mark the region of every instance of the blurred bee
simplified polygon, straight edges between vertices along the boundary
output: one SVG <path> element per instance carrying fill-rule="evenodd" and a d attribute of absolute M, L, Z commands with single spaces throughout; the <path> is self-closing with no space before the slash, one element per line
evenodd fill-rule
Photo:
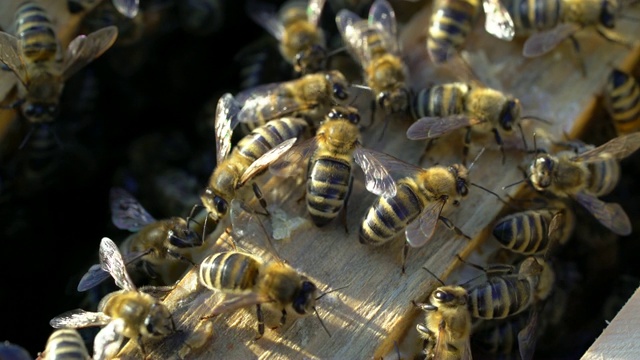
<path fill-rule="evenodd" d="M 26 349 L 19 345 L 11 343 L 5 340 L 6 341 L 0 342 L 0 359 L 7 360 L 33 360 L 33 358 Z M 35 359 L 39 360 L 40 358 Z"/>
<path fill-rule="evenodd" d="M 37 360 L 59 360 L 68 359 L 89 360 L 93 359 L 89 354 L 84 341 L 76 329 L 58 329 L 53 332 L 48 339 L 44 352 L 39 354 Z"/>
<path fill-rule="evenodd" d="M 215 119 L 217 164 L 201 197 L 202 202 L 215 221 L 226 215 L 230 201 L 235 198 L 239 189 L 248 181 L 263 171 L 272 162 L 293 145 L 293 144 L 308 128 L 306 121 L 300 118 L 288 117 L 269 121 L 264 125 L 255 129 L 248 135 L 241 139 L 230 154 L 232 130 L 237 123 L 235 115 L 234 100 L 232 95 L 227 93 L 220 97 L 217 105 Z M 259 199 L 263 198 L 255 186 L 254 191 Z"/>
<path fill-rule="evenodd" d="M 550 206 L 538 209 L 522 211 L 510 214 L 499 219 L 493 227 L 492 233 L 501 246 L 514 252 L 525 255 L 530 255 L 546 253 L 553 246 L 565 244 L 569 239 L 574 229 L 576 220 L 573 211 L 562 202 L 558 201 Z"/>
<path fill-rule="evenodd" d="M 129 18 L 134 18 L 138 14 L 139 8 L 139 0 L 111 0 L 113 5 L 118 11 L 121 14 Z M 102 0 L 67 0 L 67 6 L 70 13 L 75 14 L 82 12 L 88 12 L 92 10 L 101 3 Z"/>
<path fill-rule="evenodd" d="M 247 1 L 247 14 L 258 24 L 279 41 L 279 49 L 283 58 L 292 65 L 297 73 L 306 74 L 314 73 L 325 69 L 327 56 L 325 36 L 322 30 L 318 25 L 326 0 L 308 0 L 304 1 L 294 0 L 287 2 L 277 12 L 275 5 L 257 0 Z"/>
<path fill-rule="evenodd" d="M 209 35 L 221 29 L 224 24 L 225 18 L 225 0 L 183 0 L 177 2 L 178 10 L 178 15 L 182 29 L 190 33 L 201 36 Z"/>
<path fill-rule="evenodd" d="M 96 4 L 87 15 L 83 17 L 81 24 L 82 30 L 91 31 L 107 26 L 116 26 L 118 30 L 118 37 L 114 45 L 114 49 L 121 46 L 125 46 L 137 44 L 143 39 L 145 34 L 144 17 L 138 16 L 131 18 L 119 12 L 110 2 L 105 1 Z"/>
<path fill-rule="evenodd" d="M 213 230 L 207 227 L 207 216 L 204 217 L 204 224 L 201 230 L 197 228 L 198 222 L 192 217 L 194 212 L 186 219 L 179 217 L 157 220 L 148 213 L 144 208 L 132 195 L 122 188 L 112 188 L 110 192 L 110 204 L 112 215 L 112 222 L 117 228 L 134 232 L 121 243 L 120 250 L 124 259 L 125 265 L 140 264 L 142 272 L 149 278 L 157 278 L 161 284 L 168 285 L 176 282 L 186 270 L 189 264 L 195 265 L 193 250 L 200 248 L 203 244 L 205 235 Z M 77 290 L 81 292 L 90 289 L 109 277 L 109 273 L 97 263 L 91 267 L 78 284 Z"/>
<path fill-rule="evenodd" d="M 460 286 L 441 286 L 432 292 L 427 303 L 416 305 L 426 312 L 425 323 L 416 325 L 416 329 L 425 342 L 424 352 L 427 360 L 470 360 L 472 356 L 470 346 L 471 324 L 471 317 L 468 307 L 467 290 Z"/>
<path fill-rule="evenodd" d="M 360 117 L 356 108 L 348 106 L 335 106 L 328 113 L 325 120 L 318 129 L 314 137 L 293 147 L 281 157 L 280 161 L 271 165 L 270 172 L 280 176 L 289 176 L 300 173 L 306 169 L 307 173 L 306 194 L 307 208 L 314 223 L 318 226 L 324 226 L 333 220 L 343 209 L 345 217 L 348 200 L 352 186 L 354 162 L 360 166 L 365 174 L 366 185 L 367 189 L 377 195 L 384 196 L 394 196 L 396 192 L 395 183 L 384 167 L 379 159 L 387 156 L 373 150 L 362 147 L 359 126 Z M 300 165 L 303 161 L 307 165 Z"/>
<path fill-rule="evenodd" d="M 604 98 L 607 110 L 612 119 L 613 124 L 618 136 L 625 135 L 634 132 L 640 131 L 640 86 L 634 76 L 619 69 L 613 69 L 610 74 L 604 92 Z"/>
<path fill-rule="evenodd" d="M 408 76 L 408 71 L 406 65 L 401 57 L 401 51 L 398 39 L 395 13 L 389 3 L 385 0 L 376 0 L 370 7 L 368 19 L 364 20 L 358 14 L 346 9 L 340 10 L 336 16 L 336 24 L 343 40 L 350 54 L 363 69 L 365 82 L 371 89 L 375 97 L 375 102 L 371 106 L 374 111 L 377 102 L 378 106 L 388 115 L 398 115 L 408 113 L 410 105 L 410 97 L 406 80 Z"/>
<path fill-rule="evenodd" d="M 521 124 L 521 107 L 519 99 L 497 90 L 485 86 L 476 81 L 467 83 L 461 82 L 446 83 L 423 89 L 414 97 L 412 107 L 413 115 L 417 120 L 408 129 L 406 133 L 407 137 L 412 140 L 434 139 L 455 130 L 466 127 L 466 133 L 463 151 L 462 163 L 466 165 L 466 158 L 468 154 L 472 131 L 484 133 L 492 131 L 502 153 L 504 164 L 505 156 L 501 134 L 510 135 L 516 126 L 519 128 L 525 142 Z"/>
<path fill-rule="evenodd" d="M 137 289 L 131 280 L 127 272 L 123 258 L 114 242 L 106 237 L 101 240 L 100 251 L 100 266 L 114 278 L 116 283 L 122 290 L 113 292 L 105 296 L 101 301 L 96 312 L 91 312 L 80 309 L 71 310 L 55 317 L 50 321 L 50 325 L 55 328 L 80 328 L 94 326 L 103 326 L 94 339 L 94 348 L 93 355 L 95 359 L 113 359 L 119 351 L 125 337 L 135 340 L 145 357 L 147 353 L 142 343 L 143 339 L 156 338 L 161 338 L 175 332 L 176 328 L 171 314 L 167 307 L 157 299 L 142 289 Z"/>
<path fill-rule="evenodd" d="M 512 19 L 507 10 L 502 4 L 500 0 L 438 0 L 435 4 L 428 31 L 426 47 L 431 61 L 436 64 L 443 64 L 449 61 L 462 49 L 482 10 L 485 14 L 485 30 L 490 34 L 500 39 L 510 41 L 514 35 L 514 27 Z"/>
<path fill-rule="evenodd" d="M 529 350 L 524 351 L 524 356 L 520 355 L 519 348 L 528 349 L 535 349 L 535 343 L 541 329 L 531 327 L 531 314 L 529 310 L 511 317 L 499 320 L 483 320 L 478 324 L 474 324 L 472 331 L 471 341 L 473 352 L 480 352 L 488 356 L 492 355 L 497 358 L 504 359 L 520 359 L 524 360 L 529 359 L 532 354 Z M 530 331 L 538 331 L 533 333 Z"/>
<path fill-rule="evenodd" d="M 79 35 L 68 46 L 65 54 L 56 36 L 55 29 L 49 17 L 41 6 L 31 1 L 27 1 L 18 8 L 15 15 L 14 27 L 16 36 L 0 31 L 0 62 L 4 63 L 19 79 L 24 87 L 14 92 L 18 99 L 8 106 L 12 108 L 20 108 L 23 116 L 32 124 L 39 124 L 52 122 L 58 113 L 60 97 L 66 80 L 83 67 L 109 49 L 116 39 L 118 31 L 114 26 L 106 27 L 86 35 Z"/>
<path fill-rule="evenodd" d="M 597 197 L 610 193 L 618 183 L 620 176 L 620 169 L 619 160 L 625 158 L 640 148 L 640 133 L 632 133 L 627 135 L 619 136 L 596 148 L 584 147 L 581 152 L 563 151 L 555 155 L 547 154 L 540 154 L 532 161 L 529 170 L 528 180 L 537 191 L 546 192 L 561 198 L 573 198 L 583 206 L 603 225 L 616 234 L 624 236 L 631 233 L 631 223 L 623 208 L 618 203 L 605 203 Z"/>

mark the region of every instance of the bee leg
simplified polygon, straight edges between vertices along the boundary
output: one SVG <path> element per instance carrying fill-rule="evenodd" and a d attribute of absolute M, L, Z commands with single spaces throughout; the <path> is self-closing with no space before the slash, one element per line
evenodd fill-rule
<path fill-rule="evenodd" d="M 147 357 L 147 353 L 142 341 L 142 334 L 139 334 L 136 342 L 141 351 L 143 355 L 143 358 L 145 358 Z"/>
<path fill-rule="evenodd" d="M 610 42 L 624 46 L 630 49 L 634 46 L 633 42 L 628 41 L 617 33 L 606 29 L 601 27 L 602 26 L 597 26 L 596 31 L 605 39 Z"/>
<path fill-rule="evenodd" d="M 263 335 L 265 330 L 264 319 L 264 315 L 262 311 L 261 306 L 262 305 L 258 304 L 256 306 L 256 311 L 258 322 L 258 335 L 253 339 L 255 340 L 259 340 Z"/>
<path fill-rule="evenodd" d="M 284 309 L 282 309 L 282 315 L 280 319 L 280 326 L 284 326 L 286 322 L 287 314 L 286 310 Z"/>
<path fill-rule="evenodd" d="M 463 153 L 462 164 L 466 166 L 466 161 L 469 151 L 469 149 L 471 141 L 471 134 L 472 130 L 471 127 L 467 127 L 467 130 L 465 135 L 464 142 Z"/>
<path fill-rule="evenodd" d="M 579 43 L 575 37 L 575 36 L 572 35 L 568 37 L 571 41 L 575 52 L 579 62 L 580 62 L 581 71 L 583 76 L 585 77 L 587 76 L 586 65 L 582 56 L 581 55 L 580 47 Z"/>
<path fill-rule="evenodd" d="M 405 241 L 403 246 L 402 259 L 402 266 L 401 268 L 402 274 L 405 274 L 406 266 L 406 262 L 408 255 L 409 245 L 407 241 Z"/>
<path fill-rule="evenodd" d="M 422 164 L 426 158 L 427 154 L 428 151 L 432 148 L 434 143 L 436 139 L 432 138 L 430 138 L 427 142 L 425 149 L 420 158 L 418 164 Z"/>
<path fill-rule="evenodd" d="M 176 252 L 169 249 L 167 249 L 167 253 L 173 257 L 174 257 L 182 261 L 184 261 L 189 263 L 192 265 L 197 267 L 197 264 L 193 261 Z"/>
<path fill-rule="evenodd" d="M 448 219 L 444 217 L 440 216 L 439 215 L 439 220 L 441 220 L 444 224 L 446 226 L 451 230 L 453 230 L 456 234 L 465 238 L 471 241 L 471 237 L 465 234 Z"/>
<path fill-rule="evenodd" d="M 270 214 L 267 208 L 266 200 L 264 199 L 263 194 L 258 185 L 254 182 L 252 184 L 253 191 L 261 206 L 265 211 L 267 213 L 262 215 L 264 215 L 269 216 Z"/>
<path fill-rule="evenodd" d="M 494 135 L 496 142 L 499 146 L 502 154 L 502 164 L 504 165 L 506 161 L 506 157 L 502 140 L 500 135 L 497 129 L 493 127 L 492 131 L 494 134 Z"/>

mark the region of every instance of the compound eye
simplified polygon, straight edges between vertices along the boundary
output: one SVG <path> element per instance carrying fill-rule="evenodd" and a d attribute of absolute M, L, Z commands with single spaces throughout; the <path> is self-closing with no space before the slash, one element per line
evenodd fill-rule
<path fill-rule="evenodd" d="M 327 115 L 328 118 L 334 120 L 340 118 L 340 114 L 334 109 L 331 109 L 329 113 Z"/>
<path fill-rule="evenodd" d="M 31 104 L 27 106 L 24 112 L 26 116 L 30 117 L 35 116 L 37 111 L 36 107 L 32 104 Z"/>
<path fill-rule="evenodd" d="M 447 302 L 452 300 L 453 298 L 454 297 L 450 294 L 446 292 L 438 290 L 434 295 L 436 299 L 443 302 Z"/>
<path fill-rule="evenodd" d="M 458 185 L 458 191 L 462 196 L 466 196 L 468 193 L 468 189 L 466 185 L 464 182 Z"/>
<path fill-rule="evenodd" d="M 214 199 L 214 203 L 216 210 L 219 214 L 226 214 L 228 207 L 227 201 L 223 199 L 218 196 L 215 196 Z"/>
<path fill-rule="evenodd" d="M 348 118 L 350 122 L 354 124 L 358 124 L 360 122 L 360 118 L 359 114 L 355 113 L 351 113 L 353 114 L 349 114 Z"/>
<path fill-rule="evenodd" d="M 344 90 L 344 88 L 343 86 L 338 84 L 334 84 L 333 87 L 333 92 L 334 96 L 340 100 L 343 100 L 347 99 L 348 95 Z"/>

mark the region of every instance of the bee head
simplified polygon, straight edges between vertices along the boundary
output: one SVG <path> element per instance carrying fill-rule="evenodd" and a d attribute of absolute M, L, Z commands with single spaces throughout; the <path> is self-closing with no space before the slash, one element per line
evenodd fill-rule
<path fill-rule="evenodd" d="M 600 24 L 606 28 L 611 29 L 615 27 L 615 21 L 616 15 L 619 9 L 618 5 L 617 0 L 602 0 L 602 7 L 600 13 Z"/>
<path fill-rule="evenodd" d="M 219 218 L 227 213 L 228 209 L 228 203 L 225 199 L 214 193 L 214 191 L 210 188 L 206 188 L 201 198 L 202 201 L 205 206 L 209 210 L 217 215 L 217 218 Z"/>
<path fill-rule="evenodd" d="M 521 107 L 518 99 L 509 98 L 505 104 L 500 114 L 499 119 L 500 126 L 506 131 L 511 131 L 516 122 L 519 120 Z"/>
<path fill-rule="evenodd" d="M 333 70 L 326 73 L 326 78 L 330 83 L 332 87 L 332 92 L 334 97 L 339 100 L 343 101 L 347 99 L 349 95 L 346 89 L 349 87 L 348 83 L 346 79 L 342 73 L 336 70 Z"/>
<path fill-rule="evenodd" d="M 436 289 L 431 296 L 432 303 L 437 303 L 441 307 L 455 307 L 467 304 L 467 293 L 465 289 L 459 286 L 445 286 Z"/>
<path fill-rule="evenodd" d="M 307 280 L 303 280 L 300 288 L 298 292 L 295 296 L 292 305 L 293 309 L 299 314 L 303 315 L 309 313 L 314 308 L 316 299 L 317 287 L 312 282 Z"/>
<path fill-rule="evenodd" d="M 26 117 L 29 122 L 36 123 L 50 122 L 55 119 L 59 112 L 59 107 L 55 104 L 50 103 L 30 102 L 25 102 L 22 107 L 22 114 Z"/>
<path fill-rule="evenodd" d="M 328 112 L 327 117 L 328 120 L 345 120 L 351 123 L 356 124 L 360 123 L 360 117 L 358 112 L 356 108 L 341 106 L 335 106 Z"/>
<path fill-rule="evenodd" d="M 554 159 L 550 156 L 545 154 L 538 157 L 534 160 L 530 167 L 530 179 L 532 184 L 537 191 L 542 191 L 551 185 L 552 179 L 551 174 L 554 167 L 555 163 Z"/>
<path fill-rule="evenodd" d="M 151 336 L 156 337 L 169 335 L 175 331 L 175 328 L 171 314 L 167 307 L 158 302 L 154 302 L 151 306 L 147 316 L 144 321 L 144 325 L 143 332 Z"/>
<path fill-rule="evenodd" d="M 467 168 L 460 164 L 454 164 L 448 168 L 449 172 L 454 176 L 455 181 L 456 193 L 464 198 L 468 193 L 468 182 L 467 184 L 468 173 Z M 455 201 L 454 204 L 455 206 Z"/>
<path fill-rule="evenodd" d="M 408 91 L 404 88 L 398 88 L 392 91 L 386 91 L 382 92 L 377 95 L 377 103 L 388 115 L 393 114 L 398 114 L 405 113 L 409 108 L 409 102 L 410 96 Z"/>

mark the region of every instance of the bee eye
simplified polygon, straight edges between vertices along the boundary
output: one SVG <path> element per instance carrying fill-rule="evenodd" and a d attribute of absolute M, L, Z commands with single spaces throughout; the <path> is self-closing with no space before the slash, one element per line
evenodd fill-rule
<path fill-rule="evenodd" d="M 516 102 L 513 100 L 509 100 L 506 105 L 502 111 L 500 115 L 500 123 L 503 129 L 508 131 L 512 130 L 515 119 L 515 112 Z"/>
<path fill-rule="evenodd" d="M 24 111 L 25 115 L 29 117 L 35 116 L 37 111 L 36 106 L 32 105 L 34 104 L 29 104 Z"/>
<path fill-rule="evenodd" d="M 217 212 L 221 214 L 226 214 L 228 207 L 226 200 L 223 199 L 218 196 L 215 196 L 214 199 L 214 204 Z"/>
<path fill-rule="evenodd" d="M 344 100 L 347 99 L 348 95 L 344 90 L 343 86 L 339 84 L 334 84 L 333 87 L 333 92 L 334 96 L 340 100 Z"/>
<path fill-rule="evenodd" d="M 327 114 L 328 118 L 333 120 L 338 118 L 340 117 L 338 112 L 334 109 L 333 109 Z"/>
<path fill-rule="evenodd" d="M 377 97 L 377 101 L 379 106 L 383 108 L 385 107 L 385 103 L 386 103 L 389 96 L 388 92 L 381 92 Z"/>
<path fill-rule="evenodd" d="M 447 302 L 452 300 L 453 298 L 454 297 L 450 294 L 446 292 L 438 290 L 434 295 L 436 299 L 443 302 Z"/>
<path fill-rule="evenodd" d="M 359 114 L 355 113 L 351 113 L 353 114 L 349 114 L 348 118 L 350 122 L 354 124 L 358 124 L 360 120 L 360 118 Z"/>
<path fill-rule="evenodd" d="M 602 7 L 600 15 L 600 23 L 605 27 L 611 29 L 615 27 L 615 22 L 616 6 L 610 1 L 602 1 Z"/>
<path fill-rule="evenodd" d="M 457 188 L 458 188 L 457 190 L 460 195 L 465 196 L 468 194 L 468 188 L 465 183 L 464 181 L 460 180 L 459 181 Z"/>

